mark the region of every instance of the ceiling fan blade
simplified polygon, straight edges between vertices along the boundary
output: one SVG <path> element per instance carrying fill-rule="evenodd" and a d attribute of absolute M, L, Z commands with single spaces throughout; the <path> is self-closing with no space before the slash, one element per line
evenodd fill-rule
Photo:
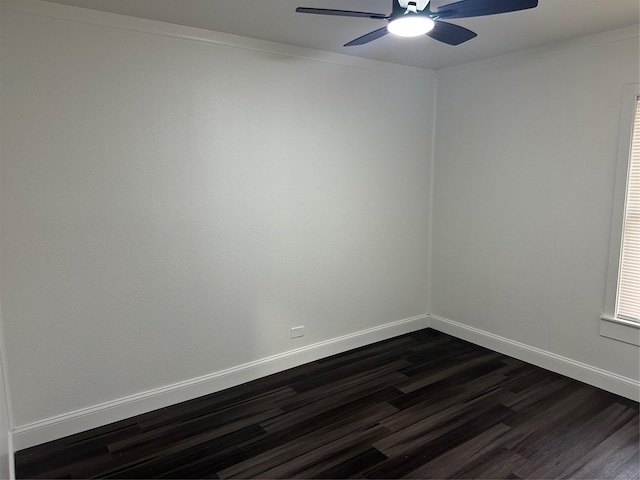
<path fill-rule="evenodd" d="M 351 17 L 357 17 L 375 19 L 388 19 L 387 15 L 376 13 L 353 11 L 316 8 L 299 7 L 295 9 L 297 13 L 317 14 L 322 15 L 342 16 Z"/>
<path fill-rule="evenodd" d="M 439 7 L 436 12 L 430 11 L 434 14 L 443 19 L 463 18 L 492 15 L 517 11 L 535 8 L 538 4 L 538 0 L 460 0 L 460 1 Z"/>
<path fill-rule="evenodd" d="M 429 32 L 425 34 L 434 39 L 449 45 L 458 45 L 476 37 L 476 33 L 463 27 L 449 23 L 440 21 L 436 21 L 433 29 Z"/>
<path fill-rule="evenodd" d="M 382 37 L 388 33 L 387 27 L 386 26 L 366 34 L 351 41 L 344 45 L 346 47 L 348 46 L 361 45 L 365 44 Z"/>

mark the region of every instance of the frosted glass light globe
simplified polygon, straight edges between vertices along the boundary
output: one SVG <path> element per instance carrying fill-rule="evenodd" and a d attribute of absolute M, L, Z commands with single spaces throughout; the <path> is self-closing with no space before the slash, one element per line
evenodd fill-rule
<path fill-rule="evenodd" d="M 435 22 L 427 16 L 421 15 L 410 15 L 410 14 L 398 18 L 391 21 L 387 27 L 389 32 L 395 35 L 405 37 L 413 37 L 425 34 L 434 28 Z"/>

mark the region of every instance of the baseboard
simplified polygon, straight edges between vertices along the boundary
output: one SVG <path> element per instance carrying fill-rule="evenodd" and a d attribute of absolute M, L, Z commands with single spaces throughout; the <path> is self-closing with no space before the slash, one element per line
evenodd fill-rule
<path fill-rule="evenodd" d="M 154 410 L 219 391 L 316 360 L 427 327 L 427 315 L 425 314 L 371 328 L 258 360 L 197 378 L 141 393 L 18 427 L 13 430 L 13 452 L 17 451 Z"/>
<path fill-rule="evenodd" d="M 640 382 L 617 374 L 540 349 L 432 314 L 428 316 L 428 325 L 434 329 L 532 364 L 614 393 L 636 401 L 640 401 Z"/>
<path fill-rule="evenodd" d="M 640 400 L 640 382 L 546 351 L 435 315 L 420 315 L 335 338 L 186 381 L 163 387 L 18 427 L 9 433 L 10 471 L 11 478 L 16 478 L 13 453 L 20 450 L 181 402 L 219 391 L 322 358 L 428 327 L 575 379 L 636 401 Z"/>

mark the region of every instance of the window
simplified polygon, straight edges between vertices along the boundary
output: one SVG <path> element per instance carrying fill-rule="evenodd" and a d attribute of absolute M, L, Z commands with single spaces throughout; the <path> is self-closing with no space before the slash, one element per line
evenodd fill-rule
<path fill-rule="evenodd" d="M 636 96 L 634 118 L 631 140 L 623 225 L 618 294 L 616 309 L 616 318 L 640 322 L 640 102 Z"/>
<path fill-rule="evenodd" d="M 615 197 L 614 202 L 614 215 L 612 223 L 611 244 L 605 310 L 601 318 L 600 335 L 640 346 L 640 90 L 638 85 L 632 85 L 624 88 L 619 146 Z"/>

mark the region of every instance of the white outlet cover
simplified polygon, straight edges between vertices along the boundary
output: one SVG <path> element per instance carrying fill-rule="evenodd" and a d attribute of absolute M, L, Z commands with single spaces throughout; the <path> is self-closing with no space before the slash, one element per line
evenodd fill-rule
<path fill-rule="evenodd" d="M 300 327 L 295 327 L 291 328 L 291 338 L 299 338 L 304 336 L 304 326 L 298 326 Z"/>

